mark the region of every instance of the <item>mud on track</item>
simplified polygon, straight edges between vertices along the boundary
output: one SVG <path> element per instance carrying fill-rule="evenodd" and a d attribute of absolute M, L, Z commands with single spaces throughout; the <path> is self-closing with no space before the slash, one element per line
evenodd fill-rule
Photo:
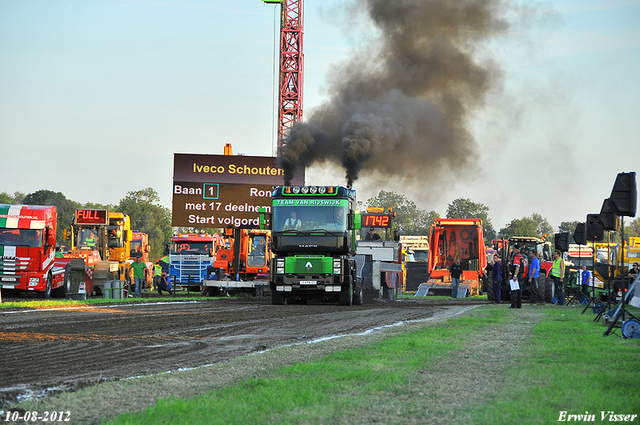
<path fill-rule="evenodd" d="M 355 333 L 403 321 L 425 319 L 444 312 L 451 303 L 416 302 L 412 300 L 387 303 L 372 301 L 362 306 L 347 307 L 322 304 L 271 306 L 269 298 L 242 298 L 192 302 L 171 302 L 168 298 L 163 302 L 154 302 L 67 307 L 34 310 L 28 309 L 0 310 L 0 351 L 2 358 L 0 369 L 0 408 L 25 393 L 53 387 L 66 391 L 108 380 L 112 380 L 210 364 L 273 347 L 341 334 Z"/>

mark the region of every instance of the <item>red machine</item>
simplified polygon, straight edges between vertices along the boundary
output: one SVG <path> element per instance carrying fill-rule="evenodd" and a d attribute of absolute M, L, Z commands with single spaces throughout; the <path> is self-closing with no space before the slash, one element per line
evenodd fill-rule
<path fill-rule="evenodd" d="M 459 289 L 465 292 L 465 296 L 480 295 L 482 291 L 481 280 L 487 265 L 486 252 L 484 245 L 482 219 L 451 219 L 437 218 L 431 227 L 429 244 L 430 248 L 429 255 L 429 268 L 430 278 L 428 282 L 429 294 L 444 295 L 451 295 L 451 280 L 449 269 L 456 259 L 460 257 L 463 274 Z"/>
<path fill-rule="evenodd" d="M 531 237 L 516 237 L 518 236 L 507 239 L 500 239 L 492 240 L 493 248 L 501 255 L 505 276 L 507 268 L 504 266 L 510 263 L 513 256 L 513 246 L 518 243 L 521 254 L 526 257 L 527 262 L 523 270 L 524 275 L 528 275 L 529 252 L 534 249 L 537 251 L 541 263 L 540 270 L 547 277 L 553 265 L 553 250 L 550 242 L 544 240 L 539 238 Z"/>
<path fill-rule="evenodd" d="M 214 263 L 214 268 L 220 268 L 234 279 L 236 276 L 245 280 L 252 280 L 261 276 L 267 278 L 269 275 L 269 262 L 272 256 L 270 247 L 271 241 L 271 231 L 258 229 L 237 229 L 235 237 L 228 235 L 225 241 L 225 246 L 217 251 Z M 236 241 L 239 235 L 240 246 L 236 246 Z M 238 252 L 238 257 L 236 262 L 236 252 Z M 232 229 L 227 229 L 231 232 L 235 231 Z"/>
<path fill-rule="evenodd" d="M 55 206 L 42 206 L 10 205 L 2 204 L 0 208 L 0 283 L 3 289 L 37 292 L 40 297 L 47 299 L 54 295 L 64 297 L 68 289 L 65 283 L 65 268 L 55 264 L 55 253 L 57 222 L 57 211 Z"/>
<path fill-rule="evenodd" d="M 148 234 L 141 232 L 137 230 L 132 230 L 132 239 L 130 243 L 130 251 L 131 259 L 134 260 L 140 255 L 142 261 L 149 264 L 149 255 L 150 249 L 149 242 L 149 238 Z"/>

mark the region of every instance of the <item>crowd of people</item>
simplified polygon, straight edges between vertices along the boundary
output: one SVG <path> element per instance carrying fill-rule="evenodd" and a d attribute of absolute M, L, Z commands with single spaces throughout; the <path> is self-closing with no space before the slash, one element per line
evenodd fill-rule
<path fill-rule="evenodd" d="M 502 304 L 502 293 L 505 286 L 504 276 L 507 278 L 506 286 L 509 292 L 510 308 L 522 308 L 522 290 L 527 290 L 529 294 L 529 303 L 544 306 L 550 298 L 556 305 L 567 305 L 567 265 L 560 250 L 554 250 L 553 255 L 553 263 L 547 277 L 544 270 L 541 270 L 541 260 L 538 252 L 534 249 L 528 250 L 528 258 L 521 251 L 521 246 L 515 244 L 512 248 L 505 275 L 502 259 L 497 251 L 494 255 L 486 274 L 490 287 L 488 299 L 497 304 Z M 577 280 L 578 280 L 575 297 L 592 297 L 593 275 L 586 265 L 581 265 L 578 270 Z M 452 284 L 452 296 L 455 296 L 459 273 L 454 262 L 450 269 Z M 638 263 L 634 263 L 628 271 L 629 282 L 634 281 L 639 273 Z"/>

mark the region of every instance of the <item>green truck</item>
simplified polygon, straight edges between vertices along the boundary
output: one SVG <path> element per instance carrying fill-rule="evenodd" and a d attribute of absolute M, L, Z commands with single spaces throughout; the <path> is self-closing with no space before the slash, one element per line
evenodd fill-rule
<path fill-rule="evenodd" d="M 286 303 L 305 303 L 310 299 L 329 301 L 337 301 L 342 305 L 362 304 L 363 300 L 362 284 L 357 277 L 355 255 L 355 235 L 361 224 L 360 214 L 356 209 L 356 190 L 340 186 L 283 186 L 274 188 L 271 213 L 268 221 L 264 215 L 263 226 L 272 229 L 272 251 L 275 256 L 271 259 L 270 270 L 270 287 L 272 304 L 280 305 Z"/>

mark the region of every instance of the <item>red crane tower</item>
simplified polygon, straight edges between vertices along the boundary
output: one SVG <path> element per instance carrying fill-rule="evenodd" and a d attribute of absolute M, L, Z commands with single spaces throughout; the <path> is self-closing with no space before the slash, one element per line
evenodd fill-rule
<path fill-rule="evenodd" d="M 281 4 L 280 56 L 279 71 L 278 136 L 278 156 L 285 143 L 285 138 L 294 124 L 302 120 L 303 108 L 303 86 L 304 76 L 303 43 L 303 0 L 263 0 L 264 3 Z"/>

